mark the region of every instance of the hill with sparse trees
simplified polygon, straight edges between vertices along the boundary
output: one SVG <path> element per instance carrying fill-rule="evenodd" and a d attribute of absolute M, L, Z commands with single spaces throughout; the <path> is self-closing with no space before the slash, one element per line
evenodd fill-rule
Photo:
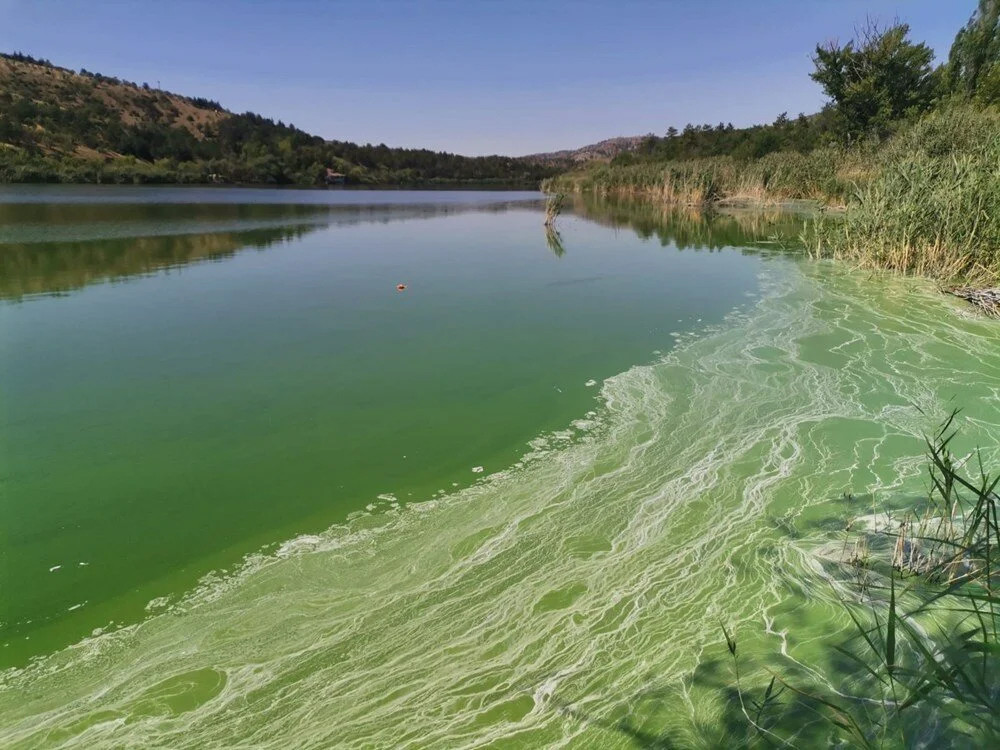
<path fill-rule="evenodd" d="M 505 156 L 469 157 L 448 153 L 328 140 L 251 112 L 239 114 L 228 111 L 218 102 L 207 98 L 184 96 L 81 69 L 76 72 L 21 53 L 0 55 L 0 182 L 215 183 L 322 185 L 328 170 L 344 175 L 348 184 L 495 184 L 533 186 L 555 171 L 551 165 Z"/>

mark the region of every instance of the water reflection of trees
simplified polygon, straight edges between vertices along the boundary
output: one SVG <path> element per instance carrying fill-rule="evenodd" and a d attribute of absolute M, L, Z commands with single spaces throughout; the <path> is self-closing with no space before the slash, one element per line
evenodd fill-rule
<path fill-rule="evenodd" d="M 591 195 L 577 196 L 572 206 L 574 213 L 596 223 L 610 227 L 632 229 L 641 239 L 656 239 L 664 246 L 671 245 L 681 249 L 697 249 L 798 247 L 806 218 L 804 214 L 778 210 L 706 210 L 688 207 L 681 207 L 647 201 L 607 198 Z"/>
<path fill-rule="evenodd" d="M 0 298 L 17 300 L 29 295 L 66 293 L 93 283 L 110 280 L 119 280 L 198 262 L 231 258 L 244 249 L 263 249 L 298 238 L 326 227 L 432 218 L 475 211 L 501 212 L 520 207 L 506 201 L 483 206 L 441 204 L 336 206 L 256 204 L 0 204 Z"/>
<path fill-rule="evenodd" d="M 540 205 L 501 201 L 494 204 L 401 204 L 337 206 L 298 204 L 176 204 L 64 203 L 0 204 L 0 299 L 19 299 L 33 294 L 64 293 L 101 281 L 122 279 L 202 261 L 228 258 L 245 249 L 264 249 L 326 227 L 430 218 L 473 212 L 503 212 L 515 209 L 536 210 Z M 578 196 L 568 210 L 598 224 L 631 230 L 639 236 L 681 249 L 762 248 L 795 245 L 803 227 L 804 217 L 779 211 L 699 211 L 646 202 Z M 551 227 L 546 232 L 547 247 L 559 258 L 567 252 L 558 229 Z"/>
<path fill-rule="evenodd" d="M 551 225 L 545 225 L 546 241 L 547 245 L 554 255 L 559 258 L 563 257 L 565 253 L 565 248 L 563 244 L 561 234 Z"/>
<path fill-rule="evenodd" d="M 225 259 L 246 248 L 266 248 L 276 243 L 303 236 L 317 227 L 308 225 L 239 232 L 120 238 L 73 242 L 0 245 L 0 299 L 19 299 L 27 295 L 65 293 L 99 281 L 116 280 L 181 266 L 200 261 Z"/>

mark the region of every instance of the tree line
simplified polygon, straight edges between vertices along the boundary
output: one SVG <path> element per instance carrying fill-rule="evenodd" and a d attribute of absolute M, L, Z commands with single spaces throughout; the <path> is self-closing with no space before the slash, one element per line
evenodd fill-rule
<path fill-rule="evenodd" d="M 322 182 L 328 167 L 345 175 L 349 183 L 391 184 L 448 182 L 534 184 L 555 172 L 553 167 L 505 156 L 467 157 L 450 153 L 324 139 L 288 124 L 251 112 L 231 115 L 216 101 L 200 97 L 183 97 L 83 70 L 76 74 L 20 52 L 1 56 L 13 62 L 61 72 L 61 76 L 9 76 L 0 90 L 0 181 L 83 181 L 202 182 L 212 180 L 275 184 L 316 184 Z M 91 151 L 91 158 L 80 158 L 81 147 Z"/>
<path fill-rule="evenodd" d="M 756 159 L 778 151 L 805 153 L 827 145 L 852 145 L 867 140 L 882 140 L 936 108 L 958 101 L 987 106 L 1000 103 L 1000 0 L 979 0 L 977 9 L 956 36 L 946 60 L 935 67 L 933 51 L 925 44 L 910 40 L 910 27 L 904 23 L 881 25 L 871 20 L 857 32 L 857 38 L 842 45 L 833 42 L 816 46 L 812 59 L 815 68 L 811 75 L 828 97 L 828 103 L 819 113 L 790 117 L 784 112 L 772 123 L 736 129 L 732 124 L 687 124 L 681 131 L 671 125 L 662 136 L 649 135 L 636 151 L 619 155 L 612 163 L 623 165 L 645 161 L 671 161 L 726 155 L 745 160 Z"/>

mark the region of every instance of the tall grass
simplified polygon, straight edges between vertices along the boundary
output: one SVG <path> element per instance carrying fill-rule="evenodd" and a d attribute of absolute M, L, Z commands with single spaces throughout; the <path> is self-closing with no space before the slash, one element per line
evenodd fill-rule
<path fill-rule="evenodd" d="M 566 197 L 564 193 L 557 193 L 549 197 L 546 203 L 544 226 L 548 227 L 552 227 L 560 214 L 564 206 Z"/>
<path fill-rule="evenodd" d="M 840 671 L 823 674 L 827 687 L 774 674 L 760 698 L 737 683 L 743 713 L 754 734 L 754 746 L 795 746 L 798 720 L 783 720 L 774 684 L 829 721 L 831 746 L 864 747 L 1000 747 L 1000 497 L 996 494 L 1000 476 L 990 477 L 974 455 L 964 460 L 952 454 L 954 413 L 928 443 L 930 494 L 924 511 L 868 529 L 863 547 L 875 550 L 862 558 L 845 555 L 842 563 L 857 570 L 856 585 L 842 603 L 854 626 L 854 638 L 837 650 L 843 658 Z M 725 641 L 739 676 L 736 638 L 724 628 Z"/>
<path fill-rule="evenodd" d="M 845 208 L 844 215 L 827 215 L 807 234 L 815 255 L 845 259 L 865 267 L 917 273 L 944 280 L 981 284 L 1000 284 L 1000 111 L 957 105 L 944 107 L 905 127 L 884 143 L 864 142 L 851 148 L 825 147 L 806 154 L 783 152 L 744 162 L 728 156 L 670 162 L 644 162 L 628 165 L 598 164 L 545 181 L 542 189 L 640 199 L 662 203 L 688 205 L 739 203 L 763 205 L 805 199 Z"/>
<path fill-rule="evenodd" d="M 793 152 L 775 153 L 753 161 L 742 161 L 726 156 L 661 163 L 649 162 L 622 166 L 602 164 L 553 178 L 542 184 L 545 190 L 596 194 L 615 197 L 636 197 L 674 204 L 699 205 L 710 203 L 774 203 L 797 199 L 836 200 L 847 195 L 851 188 L 848 174 L 840 175 L 839 171 L 849 161 L 840 149 L 829 148 L 806 155 Z"/>
<path fill-rule="evenodd" d="M 847 259 L 865 267 L 911 272 L 951 281 L 960 280 L 975 284 L 995 284 L 1000 282 L 1000 114 L 994 111 L 974 112 L 963 109 L 932 114 L 890 143 L 876 178 L 858 186 L 848 203 L 847 213 L 842 221 L 825 220 L 818 225 L 813 245 L 818 255 Z"/>

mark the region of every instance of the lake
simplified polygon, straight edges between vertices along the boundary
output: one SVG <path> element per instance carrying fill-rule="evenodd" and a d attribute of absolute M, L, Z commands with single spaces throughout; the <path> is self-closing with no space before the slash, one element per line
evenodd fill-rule
<path fill-rule="evenodd" d="M 923 282 L 872 276 L 806 258 L 795 241 L 803 220 L 795 215 L 740 213 L 710 216 L 602 201 L 579 202 L 546 233 L 541 195 L 516 192 L 63 187 L 0 188 L 0 329 L 3 339 L 3 601 L 0 613 L 0 744 L 7 746 L 461 746 L 633 746 L 637 736 L 663 736 L 714 714 L 709 667 L 720 658 L 720 621 L 739 627 L 761 655 L 788 647 L 800 659 L 818 658 L 812 639 L 846 628 L 818 551 L 861 502 L 913 496 L 925 490 L 922 439 L 954 405 L 967 408 L 962 440 L 997 457 L 1000 375 L 997 324 L 976 317 Z"/>

